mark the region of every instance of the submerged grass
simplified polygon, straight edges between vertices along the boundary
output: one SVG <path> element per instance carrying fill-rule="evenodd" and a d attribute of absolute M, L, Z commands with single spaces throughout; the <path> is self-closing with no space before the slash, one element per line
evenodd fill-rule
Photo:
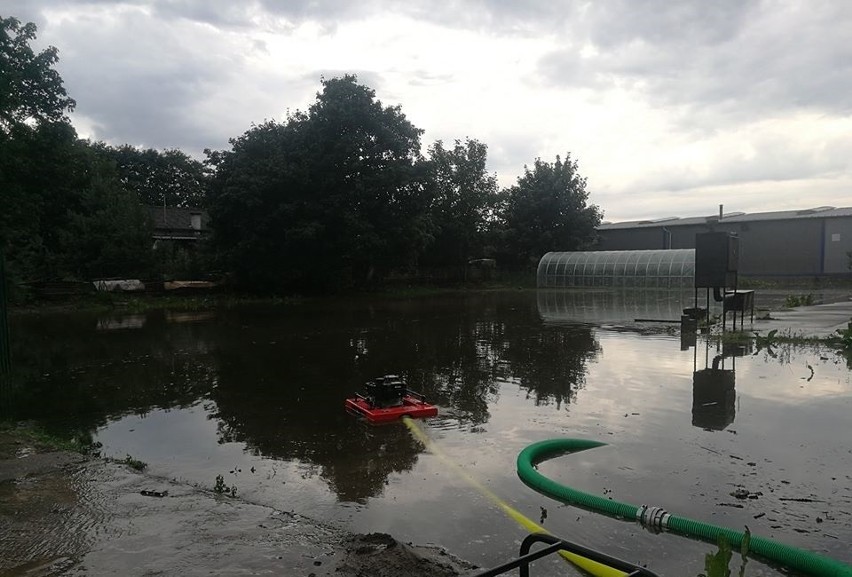
<path fill-rule="evenodd" d="M 156 310 L 197 311 L 234 308 L 240 306 L 291 306 L 322 299 L 373 297 L 377 295 L 387 298 L 408 298 L 466 292 L 477 292 L 501 290 L 535 290 L 535 275 L 506 275 L 501 279 L 468 281 L 446 284 L 414 283 L 389 283 L 371 290 L 367 289 L 311 296 L 297 295 L 272 295 L 262 296 L 232 292 L 220 292 L 204 294 L 124 293 L 114 293 L 102 292 L 64 296 L 54 299 L 37 300 L 33 298 L 9 308 L 10 315 L 30 314 L 46 314 L 66 312 L 111 313 L 139 313 Z"/>
<path fill-rule="evenodd" d="M 13 447 L 18 447 L 22 445 L 30 445 L 38 452 L 61 451 L 75 452 L 86 455 L 99 456 L 100 443 L 94 442 L 89 434 L 73 434 L 69 436 L 61 436 L 31 422 L 0 421 L 0 458 L 10 458 L 14 456 L 9 454 Z"/>
<path fill-rule="evenodd" d="M 838 355 L 844 358 L 848 367 L 852 370 L 852 318 L 846 328 L 837 330 L 834 335 L 824 336 L 812 336 L 790 332 L 780 332 L 776 329 L 764 334 L 756 332 L 734 331 L 713 335 L 709 337 L 724 345 L 754 345 L 756 354 L 762 351 L 774 358 L 779 358 L 778 352 L 784 352 L 786 346 L 788 356 L 790 349 L 809 347 L 817 348 L 823 350 L 832 350 Z"/>
<path fill-rule="evenodd" d="M 846 329 L 838 329 L 835 334 L 827 336 L 814 336 L 790 331 L 780 332 L 776 329 L 770 331 L 764 335 L 757 332 L 735 331 L 729 331 L 713 336 L 722 343 L 739 344 L 753 342 L 758 345 L 792 344 L 797 345 L 826 345 L 847 352 L 852 352 L 852 320 L 850 320 Z"/>
<path fill-rule="evenodd" d="M 96 458 L 102 457 L 100 451 L 102 444 L 93 440 L 89 434 L 73 434 L 69 436 L 61 436 L 47 430 L 38 424 L 30 422 L 22 422 L 0 421 L 0 459 L 8 459 L 17 457 L 18 450 L 25 447 L 39 453 L 45 452 L 62 451 L 77 453 Z M 138 472 L 144 471 L 148 466 L 145 462 L 134 458 L 128 454 L 122 459 L 105 458 L 105 460 L 125 465 Z"/>
<path fill-rule="evenodd" d="M 124 293 L 98 293 L 90 295 L 79 296 L 72 299 L 60 301 L 41 301 L 9 309 L 11 314 L 50 314 L 60 312 L 117 313 L 139 313 L 156 310 L 200 311 L 218 309 L 227 309 L 245 305 L 286 306 L 302 304 L 306 299 L 300 296 L 273 296 L 267 297 L 243 296 L 228 294 L 204 295 L 135 295 Z"/>
<path fill-rule="evenodd" d="M 144 471 L 148 465 L 143 461 L 133 458 L 131 455 L 127 454 L 124 460 L 116 460 L 116 462 L 122 463 L 139 472 Z"/>

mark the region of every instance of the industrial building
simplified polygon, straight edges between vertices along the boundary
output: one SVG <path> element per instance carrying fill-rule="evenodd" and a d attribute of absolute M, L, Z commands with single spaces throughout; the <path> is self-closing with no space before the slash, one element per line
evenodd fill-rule
<path fill-rule="evenodd" d="M 598 227 L 599 241 L 595 249 L 601 251 L 672 249 L 694 249 L 696 234 L 707 232 L 727 232 L 739 236 L 739 275 L 752 277 L 829 276 L 852 276 L 849 253 L 852 253 L 852 207 L 840 208 L 825 206 L 802 210 L 749 213 L 736 212 L 724 214 L 720 205 L 720 213 L 712 216 L 683 218 L 674 217 L 650 220 L 610 223 L 605 222 Z"/>

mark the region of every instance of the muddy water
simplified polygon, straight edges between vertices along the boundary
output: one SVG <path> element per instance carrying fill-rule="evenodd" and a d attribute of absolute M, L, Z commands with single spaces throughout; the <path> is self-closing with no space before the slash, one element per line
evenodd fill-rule
<path fill-rule="evenodd" d="M 805 347 L 719 348 L 703 339 L 682 339 L 674 324 L 633 322 L 636 318 L 675 319 L 691 303 L 689 295 L 504 292 L 388 300 L 370 299 L 313 303 L 289 307 L 246 307 L 208 312 L 159 312 L 120 316 L 70 315 L 14 318 L 11 326 L 16 380 L 2 392 L 4 416 L 37 420 L 61 435 L 89 436 L 103 444 L 104 455 L 144 460 L 154 474 L 212 488 L 218 474 L 242 498 L 360 532 L 385 531 L 404 541 L 439 544 L 481 566 L 495 565 L 514 554 L 524 533 L 441 459 L 423 449 L 401 424 L 371 427 L 345 414 L 341 401 L 370 377 L 396 372 L 440 406 L 440 416 L 421 425 L 449 457 L 530 518 L 559 534 L 670 575 L 696 575 L 704 570 L 704 556 L 716 547 L 667 535 L 653 535 L 636 526 L 551 502 L 523 485 L 514 473 L 517 453 L 530 442 L 560 436 L 603 439 L 609 446 L 542 464 L 542 472 L 569 485 L 631 503 L 659 505 L 676 514 L 763 535 L 852 562 L 852 381 L 845 361 L 829 351 Z M 777 575 L 778 571 L 750 560 L 746 575 Z M 543 563 L 536 574 L 566 574 L 561 565 Z M 757 498 L 736 499 L 738 488 Z"/>

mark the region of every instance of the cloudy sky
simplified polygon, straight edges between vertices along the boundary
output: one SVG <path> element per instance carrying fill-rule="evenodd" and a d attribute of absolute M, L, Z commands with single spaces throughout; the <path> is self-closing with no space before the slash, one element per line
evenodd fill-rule
<path fill-rule="evenodd" d="M 322 78 L 354 72 L 386 104 L 398 104 L 415 125 L 424 129 L 423 150 L 433 141 L 476 138 L 489 146 L 489 169 L 508 187 L 536 157 L 551 161 L 569 151 L 588 180 L 590 198 L 611 221 L 714 214 L 722 202 L 727 213 L 852 205 L 852 2 L 841 0 L 740 1 L 608 0 L 584 1 L 524 0 L 126 0 L 3 0 L 0 13 L 38 24 L 38 46 L 55 45 L 60 53 L 59 71 L 78 107 L 71 118 L 81 136 L 154 148 L 179 148 L 201 159 L 203 148 L 221 149 L 256 122 L 284 118 L 287 110 L 306 109 L 314 99 Z"/>

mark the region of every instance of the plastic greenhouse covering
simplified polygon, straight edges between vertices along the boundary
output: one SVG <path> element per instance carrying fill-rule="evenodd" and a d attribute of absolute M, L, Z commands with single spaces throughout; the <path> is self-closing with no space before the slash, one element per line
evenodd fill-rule
<path fill-rule="evenodd" d="M 695 257 L 695 249 L 670 249 L 664 250 L 603 251 L 571 252 L 549 252 L 542 257 L 539 263 L 537 273 L 537 287 L 542 288 L 594 287 L 677 288 L 690 288 L 694 286 Z"/>

